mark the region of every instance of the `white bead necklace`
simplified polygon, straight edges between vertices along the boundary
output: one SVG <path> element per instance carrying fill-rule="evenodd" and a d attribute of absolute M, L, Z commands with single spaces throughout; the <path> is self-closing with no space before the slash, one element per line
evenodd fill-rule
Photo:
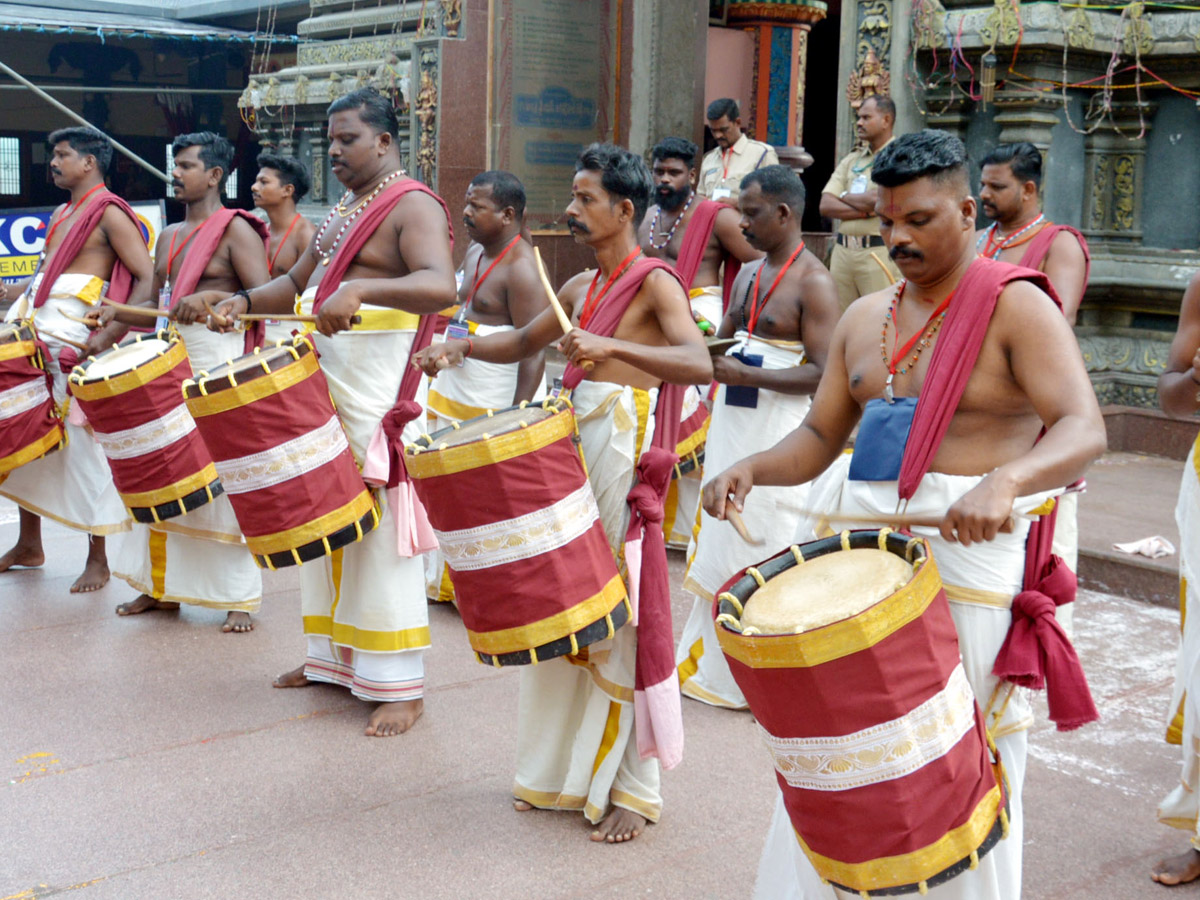
<path fill-rule="evenodd" d="M 337 232 L 329 249 L 322 254 L 321 264 L 328 267 L 334 254 L 348 229 L 389 182 L 399 176 L 403 175 L 403 170 L 397 170 L 382 180 L 365 199 L 356 206 Z M 316 244 L 318 248 L 322 245 L 325 234 L 336 215 L 345 209 L 345 202 L 352 195 L 353 191 L 347 191 L 326 217 L 317 233 Z"/>
<path fill-rule="evenodd" d="M 680 223 L 685 216 L 693 201 L 696 195 L 694 191 L 692 191 L 683 209 L 676 218 L 670 229 L 666 234 L 665 240 L 660 244 L 655 242 L 654 238 L 658 231 L 658 225 L 662 211 L 662 206 L 656 207 L 656 212 L 651 224 L 650 242 L 652 249 L 663 249 L 669 244 Z"/>

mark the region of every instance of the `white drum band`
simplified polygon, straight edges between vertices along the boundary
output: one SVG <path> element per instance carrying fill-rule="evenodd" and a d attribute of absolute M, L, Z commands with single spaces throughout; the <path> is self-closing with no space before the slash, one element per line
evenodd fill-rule
<path fill-rule="evenodd" d="M 260 490 L 300 476 L 332 461 L 343 452 L 348 452 L 349 446 L 340 422 L 336 415 L 312 431 L 265 451 L 250 455 L 216 462 L 216 468 L 226 492 L 233 494 Z"/>
<path fill-rule="evenodd" d="M 162 417 L 133 428 L 111 433 L 105 433 L 94 430 L 94 437 L 110 460 L 124 460 L 138 457 L 162 450 L 194 431 L 196 426 L 186 407 L 181 403 Z"/>
<path fill-rule="evenodd" d="M 51 398 L 44 378 L 40 377 L 30 380 L 0 393 L 0 421 L 12 418 L 37 408 Z"/>

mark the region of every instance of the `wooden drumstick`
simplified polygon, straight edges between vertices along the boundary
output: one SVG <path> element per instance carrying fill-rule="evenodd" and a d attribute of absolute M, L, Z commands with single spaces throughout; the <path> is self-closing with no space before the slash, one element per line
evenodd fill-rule
<path fill-rule="evenodd" d="M 297 314 L 264 314 L 244 314 L 237 316 L 240 321 L 273 321 L 307 323 L 316 323 L 320 317 L 315 315 Z M 361 324 L 362 316 L 357 314 L 351 317 L 351 324 Z"/>
<path fill-rule="evenodd" d="M 101 297 L 101 302 L 105 305 L 110 306 L 119 310 L 131 312 L 135 314 L 150 317 L 157 318 L 161 315 L 171 316 L 156 308 L 129 305 L 112 300 L 107 297 Z"/>
<path fill-rule="evenodd" d="M 85 353 L 89 352 L 86 345 L 56 334 L 43 330 L 38 330 L 41 336 L 47 337 L 65 344 Z"/>
<path fill-rule="evenodd" d="M 205 298 L 204 303 L 209 314 L 216 322 L 220 327 L 229 324 L 230 320 L 226 317 L 215 310 L 209 301 Z"/>
<path fill-rule="evenodd" d="M 877 263 L 888 279 L 890 285 L 894 285 L 896 281 L 895 277 L 882 260 L 872 251 L 869 256 Z"/>
<path fill-rule="evenodd" d="M 748 544 L 752 546 L 761 546 L 765 544 L 765 540 L 754 538 L 749 532 L 740 513 L 730 500 L 726 500 L 725 513 L 726 520 L 730 523 L 741 538 Z"/>
<path fill-rule="evenodd" d="M 871 515 L 850 515 L 836 511 L 823 513 L 813 510 L 799 509 L 795 511 L 801 516 L 852 525 L 888 525 L 903 529 L 914 527 L 922 527 L 939 528 L 945 516 L 911 516 L 900 514 L 890 515 L 883 513 Z M 1001 527 L 1000 532 L 1011 533 L 1015 525 L 1014 519 L 1011 515 Z"/>
<path fill-rule="evenodd" d="M 534 250 L 539 276 L 552 308 L 565 335 L 569 334 L 574 328 L 555 292 L 550 282 L 539 251 L 535 246 Z M 580 361 L 580 367 L 585 371 L 592 371 L 595 362 L 585 359 Z"/>
<path fill-rule="evenodd" d="M 78 317 L 66 312 L 65 310 L 59 310 L 59 314 L 63 317 L 71 321 L 93 328 L 99 327 L 99 322 L 94 322 L 85 318 Z"/>

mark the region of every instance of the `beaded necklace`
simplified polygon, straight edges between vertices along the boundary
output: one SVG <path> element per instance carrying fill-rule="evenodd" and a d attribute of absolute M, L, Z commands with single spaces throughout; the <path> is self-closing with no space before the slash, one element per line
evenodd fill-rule
<path fill-rule="evenodd" d="M 899 339 L 899 326 L 895 314 L 908 281 L 902 280 L 887 312 L 882 331 L 880 344 L 881 356 L 888 373 L 884 391 L 886 402 L 894 403 L 893 384 L 894 376 L 907 374 L 916 364 L 921 354 L 930 343 L 940 328 L 953 295 L 954 291 L 933 311 L 922 328 L 897 350 Z M 895 332 L 891 357 L 889 358 L 886 340 L 889 322 L 893 325 Z M 899 364 L 911 350 L 913 355 L 905 367 L 899 367 Z"/>
<path fill-rule="evenodd" d="M 321 264 L 325 266 L 329 265 L 335 252 L 348 229 L 388 183 L 397 177 L 403 175 L 403 170 L 397 170 L 386 177 L 359 203 L 347 213 L 343 213 L 345 201 L 353 194 L 348 190 L 326 217 L 316 235 L 316 244 L 318 248 L 322 245 L 325 234 L 335 216 L 349 216 L 337 232 L 329 249 L 322 254 Z"/>
<path fill-rule="evenodd" d="M 995 260 L 1005 250 L 1022 244 L 1032 239 L 1041 230 L 1040 226 L 1048 224 L 1043 213 L 1027 225 L 1014 233 L 995 239 L 998 232 L 998 223 L 993 223 L 977 241 L 977 249 L 982 255 Z M 1023 237 L 1036 226 L 1038 230 Z M 982 244 L 982 250 L 979 249 Z"/>
<path fill-rule="evenodd" d="M 651 224 L 650 235 L 650 244 L 653 249 L 660 250 L 668 246 L 682 220 L 686 215 L 696 195 L 694 191 L 690 191 L 688 200 L 667 233 L 664 241 L 660 244 L 655 242 L 654 238 L 658 231 L 659 222 L 663 207 L 658 206 Z"/>

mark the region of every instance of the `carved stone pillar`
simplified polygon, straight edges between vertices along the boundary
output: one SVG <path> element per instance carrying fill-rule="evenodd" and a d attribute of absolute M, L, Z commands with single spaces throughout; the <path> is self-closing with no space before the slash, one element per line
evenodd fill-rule
<path fill-rule="evenodd" d="M 438 101 L 440 89 L 439 72 L 440 57 L 436 45 L 424 46 L 418 44 L 415 55 L 418 62 L 417 89 L 412 105 L 414 126 L 412 135 L 415 146 L 412 175 L 422 181 L 432 189 L 436 190 L 436 180 L 438 133 Z"/>
<path fill-rule="evenodd" d="M 310 190 L 311 202 L 323 205 L 331 204 L 335 199 L 329 192 L 327 183 L 326 174 L 328 163 L 326 152 L 326 129 L 321 126 L 312 126 L 301 129 L 306 138 L 310 152 L 310 162 L 312 181 Z"/>
<path fill-rule="evenodd" d="M 1144 185 L 1146 140 L 1144 133 L 1139 137 L 1139 131 L 1149 131 L 1155 104 L 1120 103 L 1114 104 L 1112 120 L 1090 135 L 1085 152 L 1086 173 L 1083 224 L 1082 230 L 1089 238 L 1124 243 L 1140 243 L 1142 235 L 1142 202 Z"/>
<path fill-rule="evenodd" d="M 1010 94 L 1002 91 L 995 99 L 997 110 L 995 121 L 1000 127 L 999 143 L 1009 143 L 1027 141 L 1035 145 L 1044 157 L 1051 143 L 1053 130 L 1060 122 L 1056 111 L 1061 108 L 1061 100 L 1058 96 L 1048 97 L 1037 97 L 1026 94 Z"/>
<path fill-rule="evenodd" d="M 925 98 L 930 111 L 926 118 L 926 127 L 943 130 L 952 134 L 961 140 L 966 141 L 968 123 L 971 117 L 970 113 L 963 109 L 961 102 L 954 100 L 948 103 L 946 98 L 931 93 Z"/>

